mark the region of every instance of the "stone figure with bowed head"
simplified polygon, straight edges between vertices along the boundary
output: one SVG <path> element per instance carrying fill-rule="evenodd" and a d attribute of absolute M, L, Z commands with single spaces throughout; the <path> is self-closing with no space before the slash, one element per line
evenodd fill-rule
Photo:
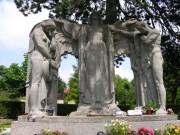
<path fill-rule="evenodd" d="M 48 83 L 51 79 L 49 73 L 49 67 L 51 59 L 50 50 L 50 37 L 51 33 L 55 30 L 55 23 L 51 20 L 44 20 L 33 28 L 30 34 L 29 57 L 28 70 L 27 80 L 29 80 L 29 94 L 28 98 L 29 114 L 32 115 L 44 115 L 44 113 L 46 105 L 48 86 L 49 88 Z"/>
<path fill-rule="evenodd" d="M 137 22 L 137 29 L 143 34 L 144 34 L 141 38 L 142 46 L 144 53 L 142 53 L 142 56 L 141 56 L 143 60 L 142 61 L 144 65 L 149 65 L 144 69 L 147 76 L 146 76 L 148 79 L 149 71 L 151 75 L 152 73 L 152 80 L 150 85 L 154 85 L 152 84 L 154 83 L 156 90 L 159 94 L 160 103 L 160 107 L 156 114 L 167 114 L 166 109 L 166 91 L 164 86 L 163 77 L 163 66 L 162 68 L 163 63 L 163 59 L 160 46 L 161 40 L 161 36 L 159 31 L 155 29 L 150 28 L 148 25 L 142 22 Z M 149 68 L 152 70 L 147 70 Z"/>
<path fill-rule="evenodd" d="M 142 34 L 136 29 L 136 24 L 137 20 L 131 19 L 130 19 L 126 21 L 116 21 L 114 25 L 110 26 L 113 33 L 116 46 L 115 45 L 116 50 L 120 50 L 120 53 L 122 52 L 126 54 L 129 58 L 130 56 L 131 68 L 132 69 L 134 76 L 134 81 L 136 92 L 136 102 L 137 106 L 143 106 L 147 103 L 148 103 L 145 92 L 145 87 L 143 87 L 144 83 L 144 76 L 143 69 L 141 63 L 141 58 L 140 53 L 141 45 L 140 38 Z M 122 54 L 118 54 L 120 55 Z"/>
<path fill-rule="evenodd" d="M 57 111 L 57 99 L 58 83 L 58 69 L 60 66 L 60 56 L 58 50 L 56 41 L 54 37 L 54 33 L 51 34 L 53 34 L 51 39 L 50 48 L 50 53 L 52 57 L 51 59 L 49 73 L 50 71 L 50 78 L 51 78 L 50 82 L 48 82 L 47 100 L 47 103 L 46 108 L 47 112 L 51 112 L 54 115 L 56 115 Z"/>
<path fill-rule="evenodd" d="M 78 58 L 79 66 L 79 91 L 80 95 L 78 108 L 76 112 L 72 112 L 69 116 L 85 116 L 89 114 L 108 114 L 112 115 L 118 110 L 119 110 L 115 103 L 114 88 L 114 47 L 111 32 L 108 26 L 102 24 L 102 19 L 99 13 L 93 12 L 90 16 L 88 25 L 80 25 L 76 23 L 61 19 L 55 19 L 56 24 L 57 28 L 57 34 L 55 35 L 60 51 L 61 55 L 64 51 L 74 54 Z"/>
<path fill-rule="evenodd" d="M 145 23 L 143 23 L 136 21 L 132 21 L 131 19 L 122 23 L 123 28 L 119 27 L 118 28 L 111 25 L 111 29 L 113 32 L 117 32 L 121 34 L 121 35 L 129 38 L 128 48 L 129 54 L 128 54 L 131 60 L 131 65 L 134 75 L 134 79 L 136 87 L 136 91 L 137 105 L 140 106 L 144 106 L 144 105 L 149 103 L 151 100 L 156 102 L 157 104 L 161 104 L 160 110 L 156 112 L 159 113 L 164 113 L 166 114 L 165 107 L 165 102 L 166 102 L 165 98 L 166 92 L 163 84 L 162 73 L 162 57 L 160 47 L 160 35 L 158 31 L 154 29 L 149 28 Z M 141 25 L 146 26 L 148 30 L 142 28 L 141 29 Z M 160 97 L 161 101 L 161 103 L 159 103 L 159 98 L 157 97 Z M 128 30 L 123 27 L 127 26 Z M 156 64 L 156 68 L 155 66 L 151 64 Z M 148 39 L 147 35 L 149 35 Z M 158 64 L 155 63 L 158 62 Z M 152 32 L 151 34 L 149 33 Z"/>

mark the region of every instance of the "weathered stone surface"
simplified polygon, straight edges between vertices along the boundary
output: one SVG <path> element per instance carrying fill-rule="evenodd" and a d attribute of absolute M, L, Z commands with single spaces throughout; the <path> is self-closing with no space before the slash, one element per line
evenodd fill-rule
<path fill-rule="evenodd" d="M 135 122 L 152 121 L 164 121 L 173 120 L 177 120 L 177 115 L 150 115 L 134 116 L 105 116 L 89 117 L 76 117 L 54 116 L 46 116 L 42 117 L 38 116 L 33 118 L 35 119 L 34 121 L 32 117 L 29 118 L 29 120 L 27 115 L 23 115 L 18 117 L 18 122 L 33 122 L 31 121 L 40 122 L 62 122 L 60 123 L 66 122 L 70 122 L 74 123 L 79 122 L 77 123 L 86 122 L 106 122 L 111 120 L 112 119 L 118 119 L 125 120 L 131 122 Z"/>
<path fill-rule="evenodd" d="M 45 128 L 49 128 L 53 130 L 67 131 L 70 135 L 95 135 L 98 133 L 97 132 L 101 131 L 105 132 L 105 127 L 104 129 L 105 124 L 110 122 L 113 119 L 127 120 L 132 126 L 132 129 L 137 130 L 138 127 L 145 126 L 149 128 L 155 129 L 161 129 L 163 130 L 167 124 L 175 124 L 180 125 L 180 121 L 178 120 L 177 119 L 177 115 L 149 115 L 143 115 L 141 116 L 126 116 L 114 117 L 116 116 L 109 117 L 111 116 L 103 117 L 60 117 L 56 116 L 48 117 L 36 117 L 33 123 L 31 118 L 28 122 L 27 120 L 27 116 L 19 116 L 17 122 L 12 122 L 11 130 L 11 134 L 14 135 L 29 135 L 33 134 L 38 133 L 43 129 Z"/>

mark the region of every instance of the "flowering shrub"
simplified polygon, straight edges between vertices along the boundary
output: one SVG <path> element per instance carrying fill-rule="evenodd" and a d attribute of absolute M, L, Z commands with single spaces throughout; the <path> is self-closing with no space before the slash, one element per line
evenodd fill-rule
<path fill-rule="evenodd" d="M 105 124 L 105 128 L 109 135 L 180 135 L 180 126 L 176 125 L 167 125 L 165 129 L 166 130 L 162 130 L 154 129 L 155 130 L 149 129 L 147 128 L 143 126 L 143 127 L 138 128 L 138 130 L 137 131 L 133 130 L 131 130 L 131 125 L 128 124 L 128 122 L 121 120 L 123 121 L 121 121 L 117 119 L 116 120 L 112 120 L 110 124 Z"/>
<path fill-rule="evenodd" d="M 165 131 L 164 130 L 164 135 L 180 135 L 180 126 L 174 125 L 167 125 Z"/>
<path fill-rule="evenodd" d="M 4 131 L 5 130 L 4 125 L 0 123 L 0 133 Z"/>
<path fill-rule="evenodd" d="M 68 133 L 64 132 L 61 133 L 59 130 L 52 130 L 52 131 L 49 129 L 42 129 L 41 133 L 37 135 L 68 135 Z"/>
<path fill-rule="evenodd" d="M 145 127 L 141 127 L 137 129 L 139 130 L 137 132 L 134 130 L 129 131 L 128 135 L 162 135 L 160 134 L 155 134 L 154 131 Z"/>
<path fill-rule="evenodd" d="M 138 135 L 138 133 L 134 130 L 130 130 L 132 131 L 129 131 L 128 135 Z"/>
<path fill-rule="evenodd" d="M 138 128 L 138 135 L 154 135 L 154 131 L 145 127 L 142 127 Z"/>
<path fill-rule="evenodd" d="M 154 129 L 154 135 L 163 135 L 164 131 L 162 130 Z"/>
<path fill-rule="evenodd" d="M 128 122 L 123 120 L 121 121 L 117 119 L 115 120 L 111 120 L 111 123 L 110 124 L 106 124 L 105 127 L 105 128 L 110 135 L 127 135 L 131 128 L 131 125 L 128 124 Z"/>
<path fill-rule="evenodd" d="M 4 119 L 5 117 L 4 116 L 0 116 L 0 119 Z"/>

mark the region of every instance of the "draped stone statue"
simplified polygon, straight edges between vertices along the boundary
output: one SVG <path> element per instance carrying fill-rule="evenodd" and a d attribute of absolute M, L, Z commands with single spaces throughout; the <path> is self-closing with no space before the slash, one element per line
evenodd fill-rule
<path fill-rule="evenodd" d="M 127 42 L 128 49 L 123 49 L 125 50 L 129 50 L 125 52 L 130 58 L 131 62 L 131 67 L 133 71 L 134 75 L 134 79 L 136 91 L 137 106 L 143 106 L 147 104 L 151 101 L 153 101 L 157 103 L 160 107 L 158 111 L 155 113 L 160 114 L 166 114 L 166 91 L 163 82 L 163 67 L 162 69 L 163 60 L 160 47 L 161 40 L 161 36 L 159 31 L 151 28 L 146 24 L 145 23 L 130 19 L 130 20 L 123 22 L 116 22 L 115 27 L 111 25 L 111 31 L 116 32 L 120 33 L 122 37 L 123 36 L 129 39 L 129 42 Z M 117 25 L 120 24 L 122 25 Z"/>
<path fill-rule="evenodd" d="M 31 115 L 44 115 L 44 112 L 49 109 L 56 110 L 58 68 L 60 65 L 60 57 L 65 54 L 69 53 L 78 58 L 79 72 L 79 102 L 77 111 L 71 113 L 70 116 L 104 115 L 113 115 L 120 111 L 119 115 L 124 113 L 115 105 L 114 80 L 114 57 L 125 54 L 131 58 L 131 65 L 134 75 L 134 80 L 136 88 L 137 104 L 139 106 L 143 106 L 151 101 L 155 101 L 161 108 L 156 112 L 159 114 L 166 114 L 166 92 L 163 84 L 162 73 L 162 64 L 163 62 L 160 47 L 160 34 L 156 29 L 152 29 L 144 23 L 132 19 L 125 21 L 118 21 L 113 25 L 103 25 L 101 15 L 97 12 L 93 12 L 90 16 L 88 25 L 81 25 L 71 21 L 60 18 L 56 18 L 43 21 L 34 27 L 30 34 L 30 43 L 27 80 L 27 89 L 29 100 L 29 110 Z"/>
<path fill-rule="evenodd" d="M 80 88 L 79 91 L 80 95 L 79 99 L 79 103 L 77 111 L 69 114 L 73 116 L 93 114 L 114 114 L 119 108 L 115 105 L 114 88 L 114 52 L 113 41 L 110 30 L 108 26 L 102 24 L 101 16 L 97 12 L 93 12 L 90 17 L 88 25 L 79 25 L 75 23 L 67 22 L 61 19 L 56 21 L 57 24 L 61 25 L 59 31 L 55 37 L 59 43 L 59 46 L 61 46 L 62 50 L 73 54 L 78 57 L 79 63 L 79 79 L 80 77 L 79 84 Z M 68 42 L 67 39 L 71 39 Z"/>

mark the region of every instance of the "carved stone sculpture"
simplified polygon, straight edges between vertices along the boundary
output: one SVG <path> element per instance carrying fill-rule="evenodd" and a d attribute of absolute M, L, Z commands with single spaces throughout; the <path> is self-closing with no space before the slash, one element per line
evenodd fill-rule
<path fill-rule="evenodd" d="M 113 114 L 117 110 L 117 106 L 115 105 L 114 92 L 114 69 L 113 42 L 110 30 L 109 30 L 108 26 L 102 25 L 102 21 L 100 15 L 95 12 L 90 15 L 89 25 L 83 26 L 81 26 L 78 42 L 79 51 L 80 83 L 80 100 L 78 110 L 81 114 L 83 112 L 93 114 L 93 113 L 97 114 Z"/>
<path fill-rule="evenodd" d="M 166 91 L 164 86 L 163 77 L 163 66 L 162 68 L 163 63 L 163 59 L 160 46 L 161 40 L 161 36 L 159 31 L 155 29 L 150 28 L 148 25 L 142 22 L 137 22 L 137 28 L 143 35 L 141 36 L 142 50 L 141 49 L 142 63 L 143 69 L 145 73 L 145 78 L 144 78 L 147 82 L 148 91 L 151 91 L 151 96 L 154 97 L 153 95 L 154 93 L 153 91 L 155 90 L 159 98 L 156 98 L 156 102 L 160 100 L 160 107 L 156 114 L 166 114 Z"/>
<path fill-rule="evenodd" d="M 80 95 L 78 108 L 76 112 L 71 113 L 71 116 L 85 115 L 92 114 L 109 114 L 111 115 L 115 113 L 118 108 L 115 104 L 114 91 L 114 51 L 113 42 L 110 30 L 108 26 L 102 25 L 102 20 L 99 14 L 95 12 L 93 12 L 90 17 L 88 25 L 79 25 L 75 23 L 67 22 L 66 20 L 58 19 L 56 21 L 58 28 L 55 38 L 59 44 L 61 54 L 65 53 L 71 53 L 78 57 L 79 63 L 79 79 L 80 77 L 79 83 L 80 87 L 79 91 Z"/>
<path fill-rule="evenodd" d="M 43 21 L 34 27 L 30 34 L 30 46 L 28 57 L 27 91 L 29 99 L 29 110 L 31 115 L 44 115 L 45 110 L 56 110 L 58 69 L 60 65 L 60 57 L 65 54 L 69 53 L 78 58 L 79 70 L 79 103 L 77 111 L 71 113 L 70 116 L 104 115 L 110 115 L 123 113 L 115 104 L 114 81 L 114 57 L 115 57 L 124 53 L 131 58 L 131 65 L 134 75 L 134 80 L 136 88 L 137 104 L 139 106 L 143 106 L 151 101 L 155 101 L 160 107 L 156 114 L 166 114 L 165 108 L 166 104 L 166 91 L 164 87 L 162 76 L 162 67 L 163 61 L 160 48 L 160 43 L 161 41 L 160 34 L 156 29 L 152 29 L 144 23 L 132 19 L 125 21 L 119 21 L 111 26 L 102 24 L 102 19 L 99 13 L 93 12 L 90 16 L 88 25 L 80 25 L 74 22 L 58 18 L 51 19 Z"/>
<path fill-rule="evenodd" d="M 44 115 L 44 113 L 47 103 L 47 95 L 50 85 L 50 80 L 51 80 L 49 72 L 50 72 L 50 62 L 51 58 L 50 51 L 50 47 L 51 39 L 48 37 L 51 37 L 50 33 L 55 29 L 55 25 L 53 21 L 51 20 L 46 20 L 36 25 L 32 30 L 30 34 L 30 39 L 28 55 L 28 61 L 27 80 L 27 88 L 29 92 L 28 93 L 29 95 L 27 96 L 28 100 L 29 114 L 34 115 Z"/>
<path fill-rule="evenodd" d="M 143 106 L 151 101 L 153 101 L 157 103 L 160 107 L 160 109 L 155 113 L 160 114 L 166 114 L 166 91 L 164 87 L 163 80 L 163 67 L 162 69 L 163 60 L 160 47 L 161 40 L 161 36 L 159 31 L 155 29 L 150 28 L 148 25 L 142 22 L 139 22 L 135 20 L 129 20 L 125 22 L 118 22 L 122 24 L 118 26 L 117 27 L 117 23 L 115 24 L 116 28 L 112 26 L 111 25 L 111 30 L 119 33 L 127 38 L 129 38 L 129 42 L 126 42 L 128 47 L 124 53 L 125 53 L 130 57 L 131 61 L 131 67 L 133 71 L 134 75 L 134 79 L 136 90 L 137 105 L 139 106 Z"/>

